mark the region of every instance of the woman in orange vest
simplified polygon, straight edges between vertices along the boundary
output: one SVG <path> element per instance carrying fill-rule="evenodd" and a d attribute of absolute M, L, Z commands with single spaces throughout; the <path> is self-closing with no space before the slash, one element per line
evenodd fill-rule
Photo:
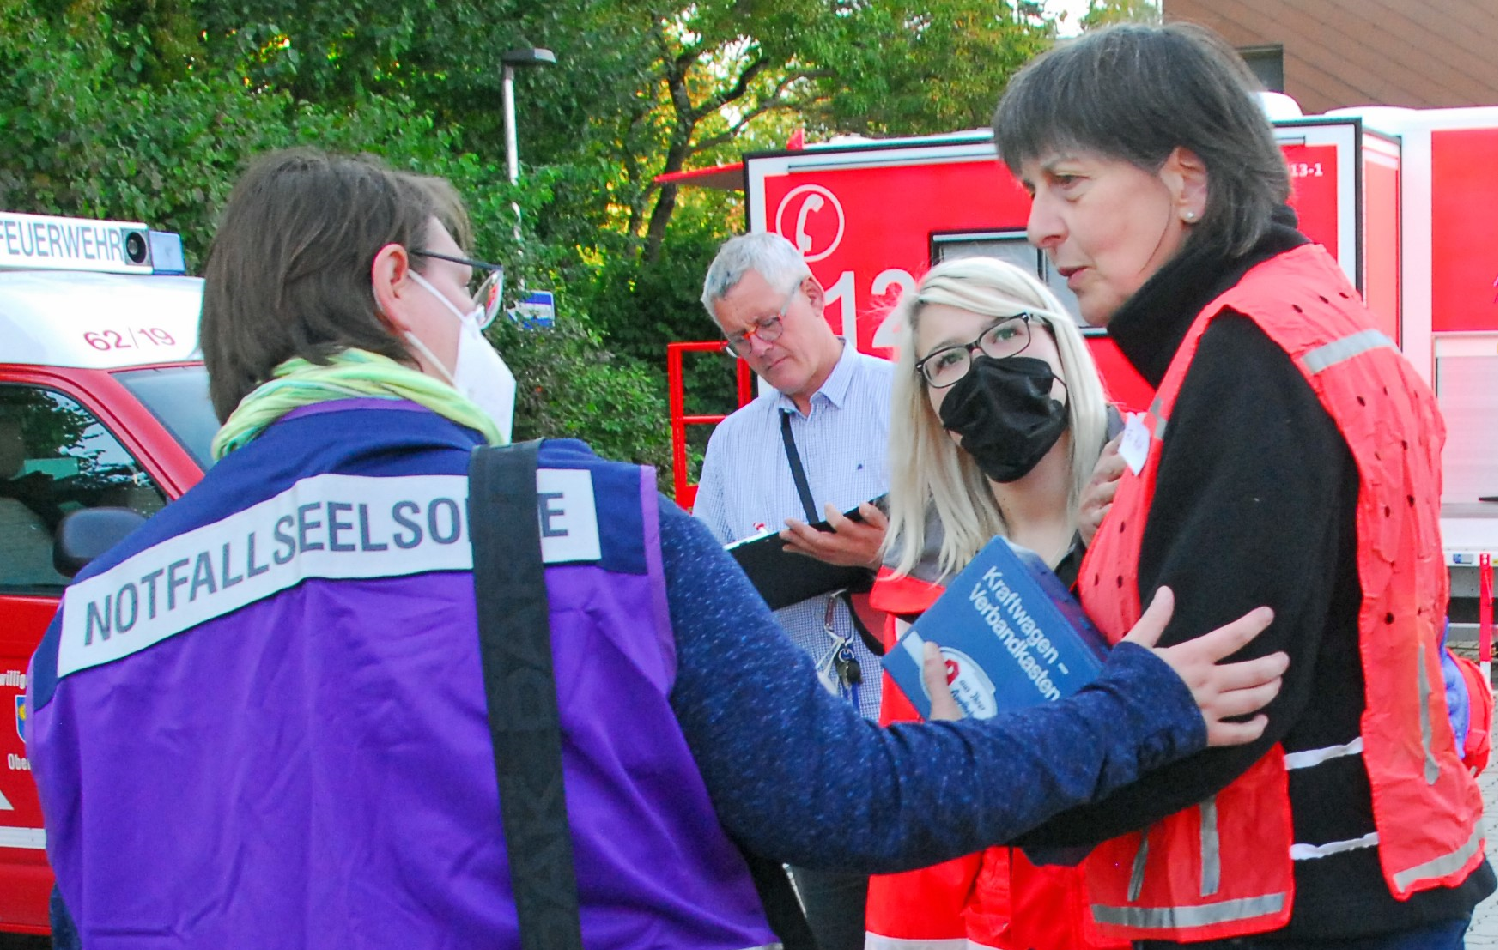
<path fill-rule="evenodd" d="M 1044 284 L 1012 264 L 983 256 L 940 263 L 903 299 L 892 318 L 902 333 L 893 392 L 889 547 L 894 568 L 878 581 L 872 600 L 896 617 L 914 618 L 941 594 L 945 580 L 959 571 L 996 535 L 1038 552 L 1069 586 L 1077 576 L 1084 545 L 1078 530 L 1079 504 L 1107 439 L 1109 412 L 1099 374 L 1072 317 Z M 872 950 L 966 946 L 1012 950 L 1081 950 L 1092 947 L 1127 948 L 1127 940 L 1090 938 L 1083 932 L 1087 907 L 1082 872 L 1073 868 L 1038 868 L 1013 849 L 996 848 L 927 869 L 871 879 L 865 945 Z M 886 688 L 882 711 L 885 722 L 920 718 L 898 688 Z"/>
<path fill-rule="evenodd" d="M 1185 592 L 1162 641 L 1179 644 L 1260 603 L 1273 607 L 1275 622 L 1246 652 L 1285 650 L 1293 659 L 1262 738 L 1243 747 L 1202 752 L 1092 806 L 1063 813 L 1022 840 L 1027 847 L 1097 846 L 1085 863 L 1092 914 L 1099 932 L 1152 946 L 1458 949 L 1474 906 L 1496 888 L 1483 848 L 1480 793 L 1457 751 L 1441 684 L 1439 645 L 1448 594 L 1439 527 L 1442 421 L 1432 392 L 1385 335 L 1331 255 L 1296 231 L 1286 165 L 1252 90 L 1257 84 L 1235 53 L 1206 29 L 1174 25 L 1109 27 L 1053 49 L 1012 79 L 995 114 L 995 144 L 1033 198 L 1028 234 L 1077 296 L 1083 318 L 1103 327 L 1157 394 L 1148 414 L 1130 419 L 1121 444 L 1126 470 L 1080 573 L 1079 594 L 1089 615 L 1110 638 L 1127 629 L 1160 585 Z"/>

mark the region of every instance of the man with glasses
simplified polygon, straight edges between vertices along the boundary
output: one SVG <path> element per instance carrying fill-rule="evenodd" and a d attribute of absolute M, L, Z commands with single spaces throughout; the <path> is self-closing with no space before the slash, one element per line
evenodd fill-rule
<path fill-rule="evenodd" d="M 735 353 L 768 385 L 755 400 L 730 416 L 713 432 L 705 456 L 694 512 L 724 544 L 778 529 L 790 549 L 834 565 L 878 567 L 887 519 L 870 500 L 888 491 L 887 447 L 892 374 L 888 362 L 856 351 L 854 341 L 839 339 L 823 316 L 824 292 L 797 249 L 778 234 L 749 234 L 726 241 L 707 272 L 701 301 Z M 813 657 L 827 687 L 855 704 L 866 718 L 878 718 L 881 672 L 877 657 L 862 643 L 848 599 L 828 594 L 785 607 L 775 615 L 794 642 Z M 820 950 L 863 947 L 866 875 L 797 869 L 793 872 Z M 857 506 L 863 521 L 855 521 L 840 514 Z M 818 531 L 807 523 L 823 520 L 834 530 Z"/>

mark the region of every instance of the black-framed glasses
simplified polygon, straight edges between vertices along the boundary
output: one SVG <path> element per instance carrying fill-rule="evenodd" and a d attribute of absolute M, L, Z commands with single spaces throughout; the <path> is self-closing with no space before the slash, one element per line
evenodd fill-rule
<path fill-rule="evenodd" d="M 1027 348 L 1031 339 L 1030 323 L 1032 319 L 1045 323 L 1044 317 L 1028 312 L 1021 312 L 1013 316 L 997 321 L 970 343 L 940 347 L 915 363 L 915 369 L 931 388 L 939 389 L 948 387 L 960 381 L 970 370 L 974 351 L 997 360 L 1015 356 Z"/>
<path fill-rule="evenodd" d="M 800 281 L 788 293 L 777 314 L 757 321 L 751 329 L 725 336 L 729 350 L 738 358 L 745 359 L 751 354 L 753 340 L 758 340 L 767 345 L 776 341 L 783 333 L 783 321 L 801 286 Z"/>
<path fill-rule="evenodd" d="M 502 304 L 504 271 L 501 265 L 420 249 L 410 249 L 409 253 L 415 256 L 441 260 L 471 267 L 472 273 L 467 288 L 470 297 L 481 309 L 479 321 L 480 329 L 484 329 L 494 321 Z"/>

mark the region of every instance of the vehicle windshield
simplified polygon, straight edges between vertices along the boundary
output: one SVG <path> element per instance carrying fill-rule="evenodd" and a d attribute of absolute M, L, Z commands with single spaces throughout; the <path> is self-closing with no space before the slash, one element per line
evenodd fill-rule
<path fill-rule="evenodd" d="M 119 371 L 113 375 L 140 400 L 187 450 L 205 471 L 212 467 L 211 440 L 220 427 L 209 398 L 206 370 L 201 364 Z"/>

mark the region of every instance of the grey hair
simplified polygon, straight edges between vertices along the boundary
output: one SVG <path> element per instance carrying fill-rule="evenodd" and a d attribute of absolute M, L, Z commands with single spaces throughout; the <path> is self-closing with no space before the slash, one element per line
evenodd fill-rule
<path fill-rule="evenodd" d="M 799 250 L 781 235 L 774 233 L 752 233 L 731 238 L 721 246 L 705 276 L 701 301 L 709 316 L 716 320 L 714 304 L 725 296 L 751 271 L 756 272 L 775 288 L 788 290 L 812 273 Z"/>
<path fill-rule="evenodd" d="M 1009 534 L 1004 518 L 987 481 L 972 458 L 952 441 L 928 399 L 925 384 L 915 368 L 915 342 L 923 308 L 940 304 L 999 319 L 1027 311 L 1041 318 L 1055 341 L 1066 391 L 1070 444 L 1068 514 L 1073 523 L 1083 493 L 1103 448 L 1107 426 L 1107 399 L 1099 374 L 1079 329 L 1054 294 L 1030 273 L 1008 262 L 986 257 L 964 257 L 937 265 L 901 298 L 891 318 L 901 338 L 896 361 L 890 428 L 890 509 L 885 551 L 897 554 L 896 572 L 908 574 L 914 569 L 926 545 L 928 515 L 933 508 L 944 532 L 938 559 L 939 572 L 948 576 L 962 569 L 992 537 Z"/>

